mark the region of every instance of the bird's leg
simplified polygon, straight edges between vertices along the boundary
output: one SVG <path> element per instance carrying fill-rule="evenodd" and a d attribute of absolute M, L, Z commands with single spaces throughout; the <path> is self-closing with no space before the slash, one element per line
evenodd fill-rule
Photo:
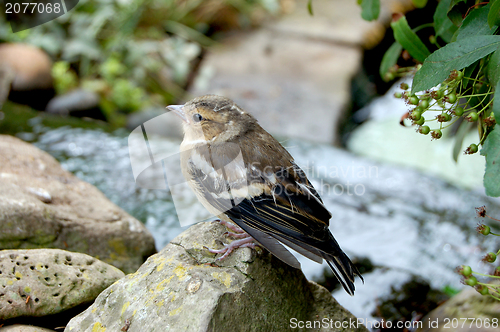
<path fill-rule="evenodd" d="M 219 220 L 219 223 L 229 229 L 233 231 L 234 232 L 226 232 L 223 234 L 233 238 L 244 239 L 250 236 L 242 229 L 238 226 L 230 222 L 222 220 Z"/>
<path fill-rule="evenodd" d="M 224 233 L 224 234 L 234 238 L 240 239 L 234 241 L 229 244 L 225 244 L 223 248 L 218 250 L 205 247 L 210 253 L 224 254 L 216 260 L 222 260 L 232 253 L 235 249 L 240 248 L 248 247 L 253 249 L 258 245 L 252 237 L 242 229 L 238 226 L 226 221 L 222 220 L 218 220 L 219 223 L 224 226 L 233 231 Z"/>
<path fill-rule="evenodd" d="M 205 247 L 211 253 L 219 254 L 223 254 L 222 256 L 217 259 L 218 260 L 222 260 L 224 259 L 235 250 L 235 249 L 240 248 L 248 247 L 253 249 L 257 245 L 254 241 L 254 239 L 250 236 L 247 237 L 239 240 L 236 240 L 230 243 L 231 244 L 224 245 L 224 248 L 218 250 L 216 249 L 212 249 Z"/>

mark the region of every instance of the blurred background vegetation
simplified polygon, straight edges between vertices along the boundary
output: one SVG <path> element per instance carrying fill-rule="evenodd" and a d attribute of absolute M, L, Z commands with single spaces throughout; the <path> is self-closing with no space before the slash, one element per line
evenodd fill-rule
<path fill-rule="evenodd" d="M 77 6 L 66 14 L 54 20 L 31 29 L 13 33 L 5 17 L 0 14 L 0 42 L 26 43 L 39 47 L 48 53 L 55 62 L 52 71 L 56 92 L 59 96 L 78 87 L 98 93 L 101 98 L 99 106 L 110 123 L 117 126 L 123 125 L 127 114 L 156 105 L 167 105 L 181 99 L 185 92 L 194 81 L 196 71 L 206 48 L 214 44 L 220 35 L 236 29 L 249 29 L 281 13 L 284 2 L 277 0 L 80 0 Z"/>

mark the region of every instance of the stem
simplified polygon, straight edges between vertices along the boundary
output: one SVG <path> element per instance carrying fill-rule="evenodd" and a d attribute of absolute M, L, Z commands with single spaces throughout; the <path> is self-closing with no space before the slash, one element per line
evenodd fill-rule
<path fill-rule="evenodd" d="M 500 222 L 500 220 L 492 217 L 486 214 L 485 215 L 485 216 L 493 220 Z"/>
<path fill-rule="evenodd" d="M 500 276 L 497 276 L 484 274 L 477 272 L 473 271 L 472 273 L 478 275 L 486 277 L 497 278 L 495 279 L 500 279 Z"/>

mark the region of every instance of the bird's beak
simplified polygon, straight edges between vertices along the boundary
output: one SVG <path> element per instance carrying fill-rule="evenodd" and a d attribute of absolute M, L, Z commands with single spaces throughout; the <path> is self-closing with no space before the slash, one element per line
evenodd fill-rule
<path fill-rule="evenodd" d="M 189 122 L 186 116 L 186 115 L 183 110 L 184 105 L 170 105 L 166 107 L 168 110 L 172 111 L 178 116 L 186 123 L 190 123 Z"/>

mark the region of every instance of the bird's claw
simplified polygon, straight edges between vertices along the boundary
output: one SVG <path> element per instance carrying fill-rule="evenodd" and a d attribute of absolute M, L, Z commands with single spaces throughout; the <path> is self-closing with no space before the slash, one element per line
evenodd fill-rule
<path fill-rule="evenodd" d="M 257 244 L 255 243 L 253 238 L 247 235 L 246 237 L 239 240 L 234 241 L 229 244 L 225 244 L 223 248 L 221 249 L 212 249 L 205 246 L 203 247 L 206 249 L 211 253 L 218 254 L 224 254 L 215 260 L 219 261 L 224 259 L 236 249 L 238 248 L 242 248 L 246 247 L 254 249 Z"/>
<path fill-rule="evenodd" d="M 238 234 L 241 233 L 247 234 L 245 231 L 238 226 L 230 222 L 218 219 L 220 220 L 218 222 L 222 225 L 233 231 L 233 232 Z"/>

